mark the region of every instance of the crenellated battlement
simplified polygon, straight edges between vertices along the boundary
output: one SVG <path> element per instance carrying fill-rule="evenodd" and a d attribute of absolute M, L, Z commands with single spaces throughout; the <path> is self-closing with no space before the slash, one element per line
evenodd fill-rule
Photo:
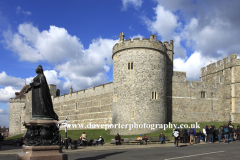
<path fill-rule="evenodd" d="M 116 43 L 113 48 L 113 53 L 112 58 L 113 56 L 113 55 L 119 51 L 132 48 L 145 48 L 157 50 L 162 52 L 167 53 L 168 50 L 173 51 L 173 40 L 170 41 L 170 44 L 169 42 L 165 42 L 163 43 L 160 41 L 157 42 L 156 35 L 150 35 L 150 41 L 149 38 L 142 38 L 142 40 L 139 39 L 141 38 L 134 38 L 133 40 L 129 39 L 124 40 L 124 36 L 125 37 L 123 33 L 120 33 L 119 38 L 119 43 Z"/>
<path fill-rule="evenodd" d="M 10 103 L 25 103 L 26 102 L 26 98 L 20 98 L 14 99 L 16 98 L 10 98 Z"/>
<path fill-rule="evenodd" d="M 189 87 L 196 88 L 205 88 L 209 89 L 211 88 L 215 88 L 218 86 L 214 83 L 205 82 L 199 81 L 191 81 Z"/>
<path fill-rule="evenodd" d="M 228 57 L 223 58 L 223 60 L 216 61 L 218 62 L 216 63 L 212 63 L 208 65 L 205 67 L 201 68 L 201 78 L 206 76 L 210 74 L 213 74 L 228 68 L 231 67 L 238 65 L 240 65 L 240 59 L 237 59 L 237 54 L 233 54 Z"/>
<path fill-rule="evenodd" d="M 85 89 L 80 90 L 70 93 L 62 95 L 57 97 L 53 97 L 53 103 L 57 103 L 67 101 L 74 99 L 77 99 L 83 97 L 87 97 L 92 96 L 97 94 L 101 94 L 106 92 L 106 93 L 108 92 L 112 92 L 112 85 L 113 87 L 112 83 L 114 82 L 110 82 L 108 83 L 102 84 L 100 85 Z"/>

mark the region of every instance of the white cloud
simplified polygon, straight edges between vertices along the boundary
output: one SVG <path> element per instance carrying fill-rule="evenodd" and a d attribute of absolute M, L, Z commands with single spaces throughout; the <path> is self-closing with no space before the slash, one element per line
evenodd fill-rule
<path fill-rule="evenodd" d="M 64 82 L 63 89 L 69 89 L 71 85 L 75 89 L 73 90 L 77 90 L 90 87 L 97 85 L 102 84 L 107 82 L 106 72 L 108 72 L 110 68 L 109 66 L 112 66 L 112 47 L 119 41 L 115 40 L 98 38 L 100 39 L 97 39 L 93 40 L 88 49 L 84 50 L 84 54 L 80 57 L 78 58 L 70 59 L 66 63 L 62 64 L 56 66 L 55 69 L 59 71 L 59 76 L 65 78 L 67 82 Z"/>
<path fill-rule="evenodd" d="M 0 73 L 0 86 L 5 86 L 1 88 L 0 89 L 0 103 L 4 103 L 8 105 L 9 105 L 9 99 L 15 97 L 15 92 L 20 92 L 21 90 L 25 85 L 25 79 L 18 78 L 7 75 L 5 72 L 1 72 L 3 73 Z M 65 90 L 63 90 L 63 83 L 59 78 L 57 71 L 53 70 L 46 70 L 45 69 L 44 74 L 47 80 L 48 84 L 56 84 L 58 89 L 62 90 L 62 92 L 65 92 Z M 28 84 L 32 81 L 34 77 L 28 77 L 30 78 L 26 78 L 26 84 Z M 66 89 L 69 90 L 69 89 L 70 88 Z M 1 109 L 0 111 L 1 113 Z"/>
<path fill-rule="evenodd" d="M 15 98 L 15 92 L 19 92 L 20 90 L 20 88 L 10 86 L 6 86 L 8 87 L 0 88 L 0 102 L 5 103 L 9 102 L 10 97 L 11 98 Z"/>
<path fill-rule="evenodd" d="M 21 61 L 25 61 L 24 60 L 32 62 L 43 61 L 47 61 L 53 64 L 66 61 L 69 57 L 75 57 L 79 55 L 77 54 L 82 54 L 83 45 L 79 41 L 79 40 L 76 36 L 72 36 L 68 34 L 67 30 L 53 26 L 50 26 L 49 32 L 45 30 L 41 32 L 39 32 L 38 28 L 33 26 L 33 25 L 28 23 L 24 23 L 19 25 L 18 30 L 19 33 L 12 34 L 10 31 L 4 33 L 5 43 L 7 47 L 19 55 Z"/>
<path fill-rule="evenodd" d="M 65 93 L 72 85 L 74 88 L 74 90 L 78 90 L 105 83 L 108 83 L 106 73 L 110 70 L 110 66 L 112 66 L 112 48 L 119 40 L 98 38 L 92 40 L 92 42 L 86 50 L 84 48 L 78 37 L 72 36 L 68 33 L 66 29 L 54 26 L 50 26 L 50 29 L 40 32 L 37 27 L 35 27 L 31 24 L 25 23 L 19 25 L 18 29 L 18 33 L 13 34 L 9 31 L 4 33 L 5 43 L 7 48 L 12 50 L 19 55 L 20 60 L 25 61 L 35 62 L 42 61 L 46 61 L 51 64 L 55 66 L 54 70 L 45 72 L 46 76 L 49 75 L 48 83 L 52 82 L 63 87 Z M 27 78 L 27 82 L 31 81 L 31 78 Z M 61 82 L 59 78 L 66 80 Z"/>
<path fill-rule="evenodd" d="M 19 87 L 23 87 L 25 82 L 23 79 L 10 76 L 7 75 L 6 72 L 2 71 L 2 73 L 0 73 L 0 86 L 12 86 Z"/>
<path fill-rule="evenodd" d="M 10 108 L 6 108 L 4 109 L 0 109 L 0 115 L 9 115 L 10 113 Z"/>
<path fill-rule="evenodd" d="M 26 16 L 28 16 L 32 14 L 30 11 L 27 11 L 23 10 L 19 5 L 16 9 L 16 13 L 18 14 L 21 13 L 25 15 Z"/>
<path fill-rule="evenodd" d="M 210 61 L 215 62 L 219 59 L 213 59 L 215 58 L 210 59 L 203 56 L 200 51 L 195 51 L 185 62 L 183 59 L 179 58 L 175 58 L 174 61 L 174 71 L 182 71 L 186 72 L 187 78 L 187 80 L 191 80 L 200 81 L 201 71 L 199 70 L 203 67 L 208 66 L 206 65 L 210 64 Z"/>
<path fill-rule="evenodd" d="M 156 0 L 158 4 L 156 8 L 154 8 L 155 14 L 154 20 L 152 20 L 145 16 L 141 18 L 147 26 L 148 30 L 161 36 L 163 40 L 161 41 L 174 39 L 175 66 L 175 70 L 187 71 L 188 80 L 197 80 L 200 75 L 200 68 L 205 67 L 207 63 L 208 65 L 210 60 L 214 61 L 220 60 L 224 57 L 231 55 L 229 54 L 239 53 L 240 43 L 239 45 L 240 37 L 239 27 L 240 25 L 240 19 L 236 19 L 236 17 L 239 13 L 240 1 L 233 1 L 231 4 L 226 1 L 220 1 L 216 3 L 212 1 L 208 1 L 206 6 L 206 1 L 193 1 L 177 0 L 179 1 L 171 0 L 166 1 L 164 0 Z M 198 62 L 192 58 L 200 58 L 199 62 Z M 228 10 L 224 10 L 221 8 L 232 8 Z M 187 52 L 189 56 L 185 56 Z M 191 63 L 192 60 L 195 63 Z"/>
<path fill-rule="evenodd" d="M 132 38 L 140 38 L 141 39 L 145 37 L 139 34 L 138 35 L 134 35 L 129 38 L 132 40 L 134 39 Z"/>
<path fill-rule="evenodd" d="M 176 16 L 170 11 L 165 9 L 163 6 L 159 5 L 154 9 L 154 10 L 156 14 L 156 17 L 154 17 L 154 20 L 151 20 L 145 16 L 143 17 L 142 17 L 144 22 L 147 26 L 149 31 L 153 32 L 151 33 L 156 33 L 160 36 L 161 36 L 163 40 L 167 40 L 172 39 L 175 28 L 179 25 L 177 21 L 177 16 Z"/>
<path fill-rule="evenodd" d="M 140 8 L 143 2 L 142 0 L 122 0 L 123 7 L 122 10 L 128 10 L 126 9 L 130 6 L 128 5 L 133 5 L 136 10 Z"/>
<path fill-rule="evenodd" d="M 186 59 L 186 49 L 182 47 L 180 43 L 181 39 L 180 36 L 175 36 L 173 37 L 174 43 L 174 57 L 176 58 L 177 57 L 182 59 Z"/>

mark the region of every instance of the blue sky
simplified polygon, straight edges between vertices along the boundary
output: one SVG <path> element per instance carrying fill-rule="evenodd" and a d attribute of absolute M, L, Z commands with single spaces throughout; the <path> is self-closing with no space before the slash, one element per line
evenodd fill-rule
<path fill-rule="evenodd" d="M 48 83 L 56 84 L 61 91 L 61 94 L 68 93 L 71 85 L 74 91 L 98 85 L 112 81 L 112 48 L 114 44 L 118 42 L 118 36 L 123 31 L 126 39 L 138 37 L 144 37 L 149 38 L 151 34 L 157 34 L 157 40 L 166 41 L 174 40 L 174 71 L 187 71 L 187 80 L 200 80 L 200 69 L 205 66 L 211 61 L 215 62 L 231 54 L 239 53 L 240 49 L 240 25 L 239 12 L 240 1 L 210 0 L 212 1 L 198 0 L 111 0 L 72 1 L 50 0 L 32 1 L 2 0 L 0 4 L 0 108 L 0 126 L 9 126 L 9 98 L 14 97 L 14 93 L 20 91 L 25 83 L 25 77 L 28 84 L 36 76 L 35 69 L 40 63 L 43 67 Z"/>

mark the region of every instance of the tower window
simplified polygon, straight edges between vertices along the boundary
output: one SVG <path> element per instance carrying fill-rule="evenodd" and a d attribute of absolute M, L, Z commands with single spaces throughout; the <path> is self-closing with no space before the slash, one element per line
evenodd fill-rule
<path fill-rule="evenodd" d="M 201 93 L 201 98 L 205 98 L 205 92 L 203 90 Z"/>
<path fill-rule="evenodd" d="M 155 91 L 153 91 L 151 97 L 151 99 L 157 99 L 157 92 Z"/>
<path fill-rule="evenodd" d="M 128 65 L 128 70 L 133 70 L 133 62 L 129 62 Z"/>
<path fill-rule="evenodd" d="M 221 78 L 221 76 L 219 76 L 219 83 L 222 83 Z"/>
<path fill-rule="evenodd" d="M 75 110 L 77 110 L 78 106 L 78 102 L 76 102 L 75 106 Z"/>

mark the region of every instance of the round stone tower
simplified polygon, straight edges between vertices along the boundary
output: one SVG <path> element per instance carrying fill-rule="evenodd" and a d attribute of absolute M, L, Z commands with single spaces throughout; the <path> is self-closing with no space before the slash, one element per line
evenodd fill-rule
<path fill-rule="evenodd" d="M 116 128 L 112 129 L 110 133 L 113 134 L 119 133 L 121 135 L 133 135 L 154 132 L 161 129 L 159 128 L 152 127 L 151 124 L 165 124 L 167 121 L 167 102 L 166 98 L 167 92 L 167 84 L 168 60 L 172 61 L 173 51 L 173 41 L 169 44 L 165 41 L 163 45 L 162 42 L 156 40 L 156 35 L 150 35 L 150 42 L 148 38 L 134 38 L 132 42 L 130 39 L 124 41 L 124 34 L 120 32 L 119 41 L 113 48 L 113 82 L 114 88 L 113 95 L 112 118 L 112 122 Z M 168 48 L 172 50 L 169 52 Z"/>

